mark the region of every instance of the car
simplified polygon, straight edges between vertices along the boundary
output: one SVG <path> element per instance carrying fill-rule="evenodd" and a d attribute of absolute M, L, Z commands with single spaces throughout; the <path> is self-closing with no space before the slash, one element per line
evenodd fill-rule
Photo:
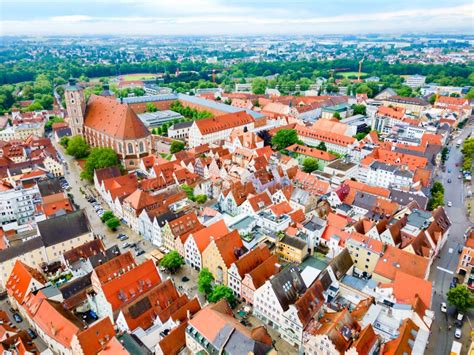
<path fill-rule="evenodd" d="M 442 302 L 441 305 L 441 312 L 446 313 L 447 313 L 447 306 L 445 302 Z"/>
<path fill-rule="evenodd" d="M 455 331 L 454 336 L 456 337 L 454 338 L 461 339 L 462 335 L 462 332 L 460 328 L 456 328 Z"/>
<path fill-rule="evenodd" d="M 31 339 L 35 339 L 37 336 L 35 332 L 30 328 L 28 328 L 27 331 L 27 333 Z"/>
<path fill-rule="evenodd" d="M 462 175 L 458 175 L 458 179 L 462 179 Z"/>
<path fill-rule="evenodd" d="M 450 183 L 453 181 L 450 179 L 448 179 L 447 182 Z"/>
<path fill-rule="evenodd" d="M 448 201 L 447 205 L 448 207 L 452 207 L 452 202 L 450 201 Z"/>
<path fill-rule="evenodd" d="M 450 169 L 448 169 L 448 173 L 451 173 L 453 171 Z"/>
<path fill-rule="evenodd" d="M 453 277 L 452 281 L 454 284 L 458 284 L 459 282 L 459 278 L 455 276 L 456 277 Z"/>
<path fill-rule="evenodd" d="M 14 312 L 13 317 L 15 321 L 15 322 L 20 323 L 24 320 L 22 318 L 18 313 L 15 313 Z"/>
<path fill-rule="evenodd" d="M 122 233 L 121 233 L 117 235 L 117 239 L 119 239 L 125 237 L 126 237 L 126 235 Z"/>
<path fill-rule="evenodd" d="M 130 243 L 126 242 L 121 246 L 125 249 L 125 248 L 129 248 L 130 247 Z"/>
<path fill-rule="evenodd" d="M 462 313 L 458 313 L 457 318 L 458 321 L 462 321 L 464 317 L 464 314 Z"/>
<path fill-rule="evenodd" d="M 132 243 L 130 244 L 130 248 L 136 248 L 137 247 L 137 243 L 133 242 L 135 243 Z"/>
<path fill-rule="evenodd" d="M 125 235 L 123 235 L 118 238 L 120 241 L 124 241 L 129 239 L 129 237 Z"/>
<path fill-rule="evenodd" d="M 183 282 L 188 282 L 189 280 L 189 278 L 185 276 L 183 276 L 181 280 Z"/>
<path fill-rule="evenodd" d="M 146 252 L 142 249 L 138 250 L 135 252 L 135 254 L 137 257 L 145 253 Z"/>

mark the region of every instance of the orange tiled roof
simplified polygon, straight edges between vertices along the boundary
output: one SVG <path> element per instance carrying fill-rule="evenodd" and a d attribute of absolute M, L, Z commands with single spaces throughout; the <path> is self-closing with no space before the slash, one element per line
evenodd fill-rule
<path fill-rule="evenodd" d="M 266 245 L 260 244 L 254 249 L 250 251 L 237 260 L 235 262 L 239 275 L 243 278 L 245 274 L 250 272 L 261 264 L 267 259 L 271 256 L 270 251 Z"/>
<path fill-rule="evenodd" d="M 77 334 L 77 338 L 84 354 L 96 354 L 102 350 L 106 347 L 106 343 L 111 339 L 115 337 L 115 332 L 114 327 L 109 317 L 106 317 L 100 320 L 99 320 L 91 325 L 86 329 Z"/>
<path fill-rule="evenodd" d="M 93 129 L 111 137 L 130 140 L 147 137 L 151 134 L 129 105 L 120 103 L 114 98 L 99 96 L 92 94 L 89 99 L 87 106 L 85 121 L 85 126 Z"/>
<path fill-rule="evenodd" d="M 336 120 L 328 119 L 319 119 L 314 123 L 312 127 L 313 129 L 318 130 L 329 132 L 333 134 L 342 135 L 347 137 L 346 132 L 349 126 L 347 124 L 339 122 L 336 118 Z"/>
<path fill-rule="evenodd" d="M 409 342 L 415 342 L 415 336 L 413 335 L 413 331 L 418 332 L 419 328 L 410 318 L 406 318 L 403 322 L 399 330 L 399 336 L 395 339 L 391 340 L 383 345 L 381 353 L 384 355 L 397 355 L 406 353 L 411 355 L 412 351 L 412 346 Z"/>
<path fill-rule="evenodd" d="M 248 200 L 250 204 L 255 212 L 259 211 L 271 205 L 272 203 L 270 198 L 267 192 L 264 191 L 264 192 L 248 198 Z"/>
<path fill-rule="evenodd" d="M 111 281 L 107 281 L 101 285 L 102 290 L 107 300 L 111 305 L 113 311 L 116 311 L 134 299 L 142 294 L 155 285 L 161 282 L 161 280 L 153 260 L 147 260 L 141 264 L 112 279 Z"/>
<path fill-rule="evenodd" d="M 440 104 L 444 105 L 463 106 L 469 106 L 469 100 L 465 98 L 452 97 L 448 96 L 439 96 L 435 103 L 435 107 L 436 106 Z"/>
<path fill-rule="evenodd" d="M 244 111 L 239 112 L 226 114 L 216 117 L 206 119 L 198 120 L 194 122 L 202 135 L 206 135 L 214 133 L 223 130 L 245 125 L 251 123 L 255 121 L 252 116 Z"/>
<path fill-rule="evenodd" d="M 38 286 L 47 284 L 46 278 L 38 271 L 19 260 L 16 260 L 15 264 L 5 285 L 9 294 L 9 295 L 13 296 L 20 305 L 22 304 L 26 296 L 32 280 L 34 279 Z"/>
<path fill-rule="evenodd" d="M 234 229 L 233 231 L 215 240 L 214 242 L 227 268 L 238 259 L 238 254 L 236 254 L 236 251 L 244 247 L 243 246 L 242 240 L 238 231 Z"/>
<path fill-rule="evenodd" d="M 278 261 L 278 257 L 275 255 L 271 255 L 255 267 L 248 273 L 252 281 L 255 290 L 262 286 L 269 278 L 279 272 Z"/>
<path fill-rule="evenodd" d="M 378 109 L 377 114 L 381 115 L 382 116 L 386 116 L 397 119 L 403 119 L 404 116 L 406 111 L 404 108 L 398 107 L 394 107 L 380 106 Z"/>
<path fill-rule="evenodd" d="M 158 344 L 163 354 L 170 355 L 176 355 L 186 346 L 186 342 L 185 331 L 188 323 L 185 321 L 179 324 L 176 328 L 172 329 L 168 334 L 168 335 L 161 339 Z"/>
<path fill-rule="evenodd" d="M 270 209 L 275 216 L 280 216 L 286 214 L 287 214 L 293 211 L 293 209 L 288 202 L 284 201 L 270 207 Z"/>
<path fill-rule="evenodd" d="M 135 174 L 131 173 L 123 176 L 115 177 L 103 180 L 104 187 L 106 192 L 107 191 L 111 194 L 113 201 L 117 198 L 128 196 L 136 190 L 138 186 L 138 180 Z"/>
<path fill-rule="evenodd" d="M 397 271 L 400 270 L 408 274 L 424 280 L 429 263 L 429 259 L 405 251 L 389 245 L 387 245 L 385 251 L 379 260 L 374 270 L 375 273 L 390 280 L 394 280 Z"/>
<path fill-rule="evenodd" d="M 201 254 L 205 250 L 211 241 L 211 236 L 215 240 L 224 236 L 230 232 L 225 223 L 224 220 L 220 220 L 205 228 L 199 230 L 193 233 L 192 236 Z"/>
<path fill-rule="evenodd" d="M 199 221 L 194 211 L 191 212 L 173 220 L 169 221 L 169 225 L 172 232 L 175 238 L 184 235 L 197 231 L 205 227 L 199 222 Z"/>
<path fill-rule="evenodd" d="M 423 303 L 427 305 L 431 305 L 432 289 L 432 282 L 413 276 L 402 271 L 398 270 L 395 274 L 395 278 L 392 283 L 393 289 L 393 293 L 395 297 L 400 303 L 411 304 L 414 302 L 416 296 L 419 296 Z M 412 287 L 416 284 L 416 288 Z"/>
<path fill-rule="evenodd" d="M 297 124 L 296 128 L 298 135 L 301 136 L 317 140 L 342 146 L 347 146 L 352 144 L 357 141 L 354 137 L 347 136 L 339 134 L 306 127 Z"/>
<path fill-rule="evenodd" d="M 119 255 L 110 260 L 103 264 L 98 266 L 94 269 L 94 273 L 98 279 L 100 283 L 105 283 L 109 278 L 113 278 L 114 274 L 118 274 L 121 270 L 130 268 L 135 266 L 135 261 L 130 251 Z"/>

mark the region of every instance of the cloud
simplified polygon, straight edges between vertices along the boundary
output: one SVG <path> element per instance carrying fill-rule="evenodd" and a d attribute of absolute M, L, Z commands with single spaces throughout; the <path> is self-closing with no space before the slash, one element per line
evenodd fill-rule
<path fill-rule="evenodd" d="M 474 2 L 458 6 L 402 9 L 395 11 L 384 11 L 370 12 L 364 11 L 343 13 L 332 16 L 315 16 L 314 11 L 308 12 L 301 6 L 294 10 L 278 8 L 269 9 L 230 5 L 216 0 L 180 0 L 174 1 L 166 0 L 116 0 L 120 6 L 133 5 L 135 11 L 130 11 L 130 16 L 102 15 L 92 16 L 81 14 L 54 16 L 44 19 L 14 20 L 0 21 L 4 34 L 126 34 L 130 35 L 171 34 L 249 34 L 338 33 L 397 32 L 418 32 L 461 31 L 473 32 L 472 16 L 474 12 Z M 98 0 L 107 3 L 112 0 Z"/>

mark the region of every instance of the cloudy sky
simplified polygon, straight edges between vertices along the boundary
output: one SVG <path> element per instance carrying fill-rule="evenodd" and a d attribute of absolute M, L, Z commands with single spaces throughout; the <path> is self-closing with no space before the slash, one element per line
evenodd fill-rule
<path fill-rule="evenodd" d="M 468 0 L 308 0 L 126 0 L 0 0 L 0 34 L 7 35 L 80 34 L 177 35 L 198 34 L 304 34 L 389 32 L 393 33 L 414 32 L 441 32 L 474 34 L 474 0 Z"/>

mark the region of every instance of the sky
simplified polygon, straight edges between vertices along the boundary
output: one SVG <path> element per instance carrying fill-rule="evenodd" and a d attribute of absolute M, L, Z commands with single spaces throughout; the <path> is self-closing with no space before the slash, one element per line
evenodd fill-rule
<path fill-rule="evenodd" d="M 129 35 L 195 35 L 314 34 L 412 33 L 417 32 L 470 34 L 474 33 L 474 0 L 468 0 L 293 0 L 281 1 L 275 0 L 75 0 L 0 0 L 0 35 L 89 35 L 106 34 Z"/>

